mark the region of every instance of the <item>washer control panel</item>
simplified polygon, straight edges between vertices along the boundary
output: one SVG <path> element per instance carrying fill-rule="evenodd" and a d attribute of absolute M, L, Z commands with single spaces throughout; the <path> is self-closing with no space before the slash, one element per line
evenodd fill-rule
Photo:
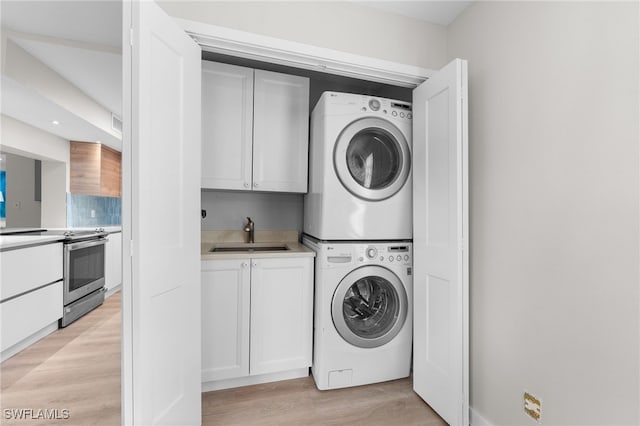
<path fill-rule="evenodd" d="M 390 244 L 373 244 L 361 247 L 357 257 L 358 262 L 365 263 L 373 262 L 382 264 L 393 263 L 404 265 L 410 265 L 412 260 L 411 251 L 411 245 L 407 243 Z"/>
<path fill-rule="evenodd" d="M 354 268 L 359 266 L 370 265 L 405 266 L 411 268 L 412 264 L 412 243 L 408 241 L 391 242 L 387 241 L 366 243 L 362 242 L 349 243 L 347 242 L 339 242 L 331 243 L 327 242 L 319 243 L 306 241 L 304 237 L 302 242 L 316 252 L 316 267 L 334 269 Z"/>

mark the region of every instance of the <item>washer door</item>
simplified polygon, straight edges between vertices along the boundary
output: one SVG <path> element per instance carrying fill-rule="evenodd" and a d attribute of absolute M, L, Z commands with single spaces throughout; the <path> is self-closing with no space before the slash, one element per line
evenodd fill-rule
<path fill-rule="evenodd" d="M 341 133 L 336 142 L 334 150 L 334 165 L 338 178 L 346 189 L 356 196 L 365 200 L 376 201 L 383 200 L 392 196 L 403 187 L 408 178 L 411 164 L 410 151 L 406 138 L 396 126 L 383 119 L 371 117 L 356 120 L 349 124 Z"/>
<path fill-rule="evenodd" d="M 355 346 L 363 348 L 373 348 L 381 346 L 392 340 L 401 330 L 405 322 L 407 314 L 407 295 L 401 280 L 391 271 L 380 266 L 364 266 L 353 271 L 343 278 L 334 293 L 332 304 L 332 319 L 337 331 L 345 341 Z"/>

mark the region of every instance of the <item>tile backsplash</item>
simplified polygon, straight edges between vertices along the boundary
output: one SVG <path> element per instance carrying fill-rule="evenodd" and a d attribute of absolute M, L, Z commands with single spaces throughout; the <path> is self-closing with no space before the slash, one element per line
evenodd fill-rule
<path fill-rule="evenodd" d="M 110 197 L 75 194 L 67 193 L 67 227 L 86 227 L 112 225 L 121 225 L 121 198 L 117 197 Z"/>

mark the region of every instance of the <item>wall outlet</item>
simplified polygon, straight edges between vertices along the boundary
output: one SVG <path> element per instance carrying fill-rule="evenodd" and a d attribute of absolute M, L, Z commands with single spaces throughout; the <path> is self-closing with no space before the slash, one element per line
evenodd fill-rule
<path fill-rule="evenodd" d="M 91 218 L 95 218 L 96 217 L 96 213 L 94 209 L 92 209 L 90 213 Z"/>
<path fill-rule="evenodd" d="M 541 423 L 541 400 L 525 390 L 523 394 L 523 398 L 524 406 L 523 404 L 525 414 L 526 414 L 538 423 Z"/>

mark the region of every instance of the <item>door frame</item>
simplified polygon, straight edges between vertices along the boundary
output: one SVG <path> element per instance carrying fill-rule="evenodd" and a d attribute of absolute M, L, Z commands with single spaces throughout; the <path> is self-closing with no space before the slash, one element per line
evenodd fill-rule
<path fill-rule="evenodd" d="M 173 17 L 179 26 L 201 46 L 201 50 L 288 66 L 404 87 L 412 89 L 428 79 L 436 71 L 429 69 L 340 51 L 214 25 Z M 122 416 L 123 424 L 132 424 L 132 388 L 133 372 L 122 368 Z M 122 337 L 122 365 L 131 365 L 132 352 L 130 348 L 133 330 L 125 327 L 123 320 Z M 131 289 L 123 285 L 122 316 L 131 318 L 133 312 L 133 303 Z M 131 223 L 132 217 L 130 192 L 126 190 L 123 194 L 122 216 L 130 218 L 126 222 Z M 123 43 L 129 43 L 131 36 L 127 24 L 131 18 L 124 7 Z M 131 258 L 123 257 L 123 274 L 131 274 Z M 123 225 L 123 246 L 131 237 L 131 229 Z M 131 176 L 129 170 L 123 170 L 123 190 L 130 182 Z M 131 89 L 131 82 L 126 80 L 122 82 L 126 100 L 126 91 Z M 123 123 L 123 132 L 128 130 L 130 123 Z M 123 154 L 131 149 L 123 145 Z M 465 370 L 465 375 L 468 383 L 469 375 Z M 126 252 L 131 251 L 127 242 Z M 124 363 L 124 358 L 129 358 L 128 362 Z M 127 108 L 126 102 L 123 108 Z"/>
<path fill-rule="evenodd" d="M 310 70 L 410 88 L 414 88 L 429 78 L 436 71 L 428 69 L 349 53 L 287 40 L 179 18 L 174 18 L 179 25 L 206 51 Z"/>

